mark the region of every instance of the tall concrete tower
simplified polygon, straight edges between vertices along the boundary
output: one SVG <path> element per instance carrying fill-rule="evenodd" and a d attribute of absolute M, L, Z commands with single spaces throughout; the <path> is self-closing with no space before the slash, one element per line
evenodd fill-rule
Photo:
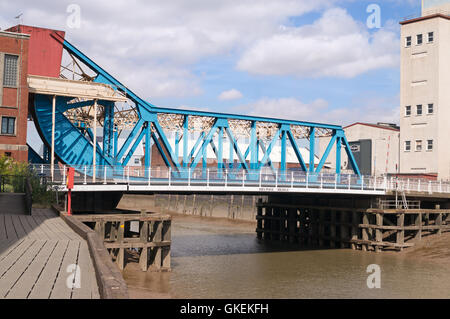
<path fill-rule="evenodd" d="M 401 22 L 401 120 L 400 172 L 404 174 L 420 175 L 427 174 L 437 174 L 439 179 L 450 179 L 450 0 L 422 0 L 422 16 Z"/>
<path fill-rule="evenodd" d="M 446 0 L 422 0 L 422 16 L 424 16 L 440 12 L 450 12 L 450 1 Z"/>

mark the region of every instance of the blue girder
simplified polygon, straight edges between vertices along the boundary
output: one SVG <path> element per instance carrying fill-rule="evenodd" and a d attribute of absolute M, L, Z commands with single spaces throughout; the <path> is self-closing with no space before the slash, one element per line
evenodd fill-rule
<path fill-rule="evenodd" d="M 290 145 L 297 159 L 296 168 L 315 175 L 322 171 L 332 149 L 336 148 L 336 173 L 341 174 L 341 147 L 345 150 L 354 173 L 361 176 L 360 172 L 349 146 L 342 127 L 334 125 L 242 115 L 164 108 L 160 108 L 142 99 L 117 80 L 74 46 L 65 40 L 55 36 L 67 51 L 96 73 L 95 82 L 107 84 L 122 93 L 135 104 L 139 119 L 120 149 L 118 149 L 117 130 L 114 125 L 114 106 L 113 102 L 97 101 L 105 108 L 103 148 L 97 147 L 96 164 L 126 167 L 140 143 L 144 143 L 145 157 L 144 164 L 146 168 L 151 167 L 152 145 L 155 145 L 166 166 L 170 167 L 172 172 L 185 177 L 187 170 L 194 170 L 202 159 L 202 168 L 205 174 L 207 167 L 207 148 L 212 147 L 217 158 L 217 171 L 220 179 L 225 169 L 232 171 L 242 169 L 247 173 L 258 172 L 267 165 L 276 172 L 271 154 L 278 141 L 280 141 L 280 158 L 279 171 L 284 172 L 288 170 L 287 152 Z M 56 145 L 55 152 L 60 160 L 69 165 L 92 165 L 92 144 L 86 136 L 63 115 L 67 109 L 89 105 L 93 101 L 70 103 L 71 98 L 57 97 Z M 35 116 L 42 136 L 47 145 L 51 142 L 51 99 L 47 96 L 35 95 Z M 184 117 L 181 131 L 175 134 L 174 149 L 170 144 L 167 136 L 160 124 L 157 115 L 162 113 L 180 115 Z M 215 118 L 211 130 L 202 132 L 192 149 L 189 149 L 189 119 L 194 116 Z M 242 150 L 230 127 L 230 120 L 250 121 L 250 140 L 246 149 Z M 309 143 L 310 155 L 306 163 L 292 130 L 292 126 L 302 126 L 309 130 Z M 316 133 L 320 128 L 332 131 L 329 144 L 316 167 L 315 161 L 316 155 Z M 271 123 L 279 128 L 267 147 L 257 134 L 257 123 Z M 228 139 L 229 147 L 228 165 L 224 159 L 224 139 Z M 260 148 L 264 157 L 259 160 Z M 214 142 L 217 137 L 217 146 Z M 237 157 L 238 163 L 234 164 Z"/>

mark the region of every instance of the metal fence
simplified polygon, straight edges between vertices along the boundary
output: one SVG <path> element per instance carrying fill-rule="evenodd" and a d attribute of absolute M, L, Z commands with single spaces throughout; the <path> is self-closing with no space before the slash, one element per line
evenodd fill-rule
<path fill-rule="evenodd" d="M 378 176 L 359 176 L 350 174 L 312 173 L 296 170 L 280 171 L 269 168 L 259 171 L 249 171 L 241 169 L 228 169 L 218 170 L 217 168 L 199 169 L 192 170 L 188 168 L 175 171 L 165 167 L 147 168 L 143 167 L 99 166 L 73 166 L 75 170 L 75 185 L 119 185 L 117 184 L 152 186 L 176 186 L 231 187 L 248 187 L 303 188 L 311 188 L 343 190 L 416 192 L 441 193 L 450 193 L 450 182 L 432 181 L 420 179 L 402 179 L 394 177 Z M 40 178 L 45 179 L 55 185 L 66 185 L 66 166 L 56 166 L 53 175 L 53 182 L 52 177 L 50 165 L 35 165 L 31 167 Z"/>
<path fill-rule="evenodd" d="M 420 209 L 421 207 L 421 202 L 416 200 L 414 201 L 410 200 L 404 201 L 399 199 L 397 200 L 381 200 L 379 203 L 379 208 L 382 209 L 400 209 L 398 208 L 405 209 Z"/>
<path fill-rule="evenodd" d="M 26 181 L 27 177 L 23 176 L 9 175 L 0 175 L 0 192 L 3 193 L 26 193 Z"/>

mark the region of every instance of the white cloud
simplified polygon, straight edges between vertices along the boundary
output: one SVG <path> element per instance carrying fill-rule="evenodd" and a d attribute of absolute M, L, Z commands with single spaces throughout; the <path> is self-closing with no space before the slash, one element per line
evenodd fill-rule
<path fill-rule="evenodd" d="M 225 91 L 220 94 L 218 98 L 219 100 L 224 101 L 241 99 L 243 96 L 243 94 L 239 91 L 235 89 L 230 89 L 232 90 Z"/>
<path fill-rule="evenodd" d="M 281 98 L 277 99 L 263 98 L 247 105 L 238 107 L 241 110 L 245 110 L 247 114 L 257 116 L 281 118 L 293 120 L 305 120 L 314 118 L 322 110 L 326 109 L 328 106 L 328 102 L 322 99 L 315 100 L 311 103 L 304 103 L 295 98 Z"/>
<path fill-rule="evenodd" d="M 16 23 L 14 16 L 23 11 L 23 24 L 61 29 L 67 31 L 66 38 L 102 66 L 123 81 L 128 86 L 139 92 L 144 92 L 144 97 L 158 96 L 160 97 L 194 95 L 202 91 L 199 82 L 190 67 L 207 57 L 225 55 L 241 50 L 259 39 L 268 37 L 278 30 L 279 25 L 287 22 L 289 17 L 300 16 L 308 12 L 324 8 L 338 0 L 299 1 L 295 0 L 267 0 L 263 1 L 245 0 L 172 0 L 168 1 L 150 0 L 117 0 L 113 2 L 105 0 L 79 0 L 75 2 L 81 7 L 81 29 L 69 29 L 65 23 L 70 14 L 66 12 L 67 6 L 74 2 L 70 0 L 55 1 L 45 0 L 31 2 L 27 0 L 17 0 L 12 2 L 4 1 L 0 3 L 0 27 L 4 29 Z"/>
<path fill-rule="evenodd" d="M 280 29 L 280 32 L 258 42 L 244 53 L 237 65 L 238 69 L 255 74 L 270 75 L 294 75 L 302 77 L 328 77 L 351 78 L 371 70 L 382 68 L 398 67 L 399 61 L 398 37 L 396 32 L 386 29 L 381 29 L 372 34 L 369 33 L 364 25 L 354 20 L 344 9 L 334 8 L 326 11 L 321 18 L 310 25 L 298 27 L 288 27 Z"/>
<path fill-rule="evenodd" d="M 280 118 L 285 119 L 312 122 L 333 124 L 343 126 L 357 122 L 362 122 L 375 123 L 379 122 L 398 123 L 399 115 L 398 96 L 387 98 L 377 98 L 368 94 L 366 97 L 355 99 L 349 107 L 335 108 L 330 107 L 328 101 L 320 98 L 309 103 L 305 103 L 296 98 L 277 98 L 279 99 L 264 98 L 248 104 L 234 108 L 240 111 L 244 111 L 249 115 Z"/>

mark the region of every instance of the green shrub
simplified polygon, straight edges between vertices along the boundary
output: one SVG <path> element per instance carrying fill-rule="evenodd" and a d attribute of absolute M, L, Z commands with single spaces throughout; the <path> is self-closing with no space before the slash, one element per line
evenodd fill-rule
<path fill-rule="evenodd" d="M 30 174 L 28 163 L 24 163 L 15 161 L 12 158 L 4 156 L 0 156 L 0 175 L 21 176 L 29 176 Z"/>

